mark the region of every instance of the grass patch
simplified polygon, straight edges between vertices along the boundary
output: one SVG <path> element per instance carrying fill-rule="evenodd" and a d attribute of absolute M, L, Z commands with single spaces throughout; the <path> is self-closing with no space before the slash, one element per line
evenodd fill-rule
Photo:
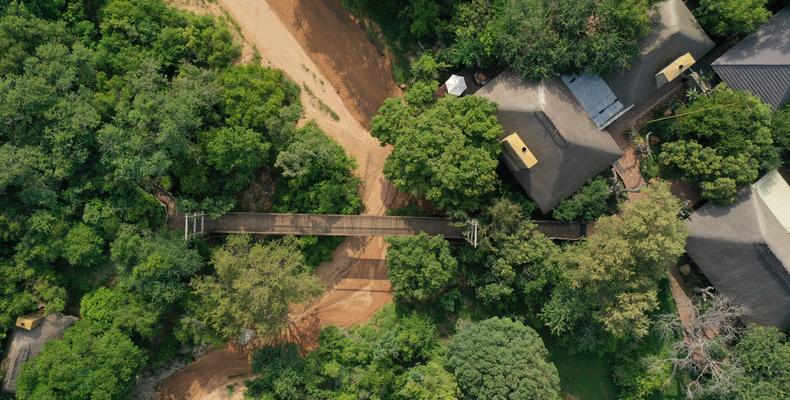
<path fill-rule="evenodd" d="M 604 358 L 589 354 L 576 352 L 569 348 L 562 346 L 558 340 L 545 331 L 539 331 L 549 352 L 549 357 L 558 369 L 563 394 L 568 398 L 583 400 L 611 400 L 617 398 L 617 390 L 612 378 L 610 362 Z"/>

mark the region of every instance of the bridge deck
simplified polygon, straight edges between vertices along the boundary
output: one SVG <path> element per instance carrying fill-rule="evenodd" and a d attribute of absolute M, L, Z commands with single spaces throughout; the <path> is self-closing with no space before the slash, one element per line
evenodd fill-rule
<path fill-rule="evenodd" d="M 365 215 L 325 215 L 303 214 L 253 213 L 229 213 L 215 219 L 198 217 L 189 219 L 188 228 L 189 232 L 225 233 L 238 233 L 284 235 L 351 236 L 411 236 L 423 232 L 432 235 L 441 235 L 449 239 L 463 239 L 466 227 L 453 224 L 445 218 L 431 217 L 381 216 Z M 580 239 L 586 235 L 586 226 L 582 223 L 564 223 L 552 221 L 534 221 L 540 231 L 550 238 L 569 240 Z M 185 226 L 185 216 L 180 215 L 169 222 L 171 228 L 183 230 Z"/>

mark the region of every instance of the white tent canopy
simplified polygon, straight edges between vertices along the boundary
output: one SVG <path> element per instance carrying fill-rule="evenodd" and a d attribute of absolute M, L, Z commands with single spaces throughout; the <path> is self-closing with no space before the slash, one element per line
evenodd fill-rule
<path fill-rule="evenodd" d="M 449 93 L 453 95 L 458 96 L 462 95 L 467 88 L 465 80 L 463 76 L 456 75 L 452 75 L 445 83 L 446 86 Z"/>

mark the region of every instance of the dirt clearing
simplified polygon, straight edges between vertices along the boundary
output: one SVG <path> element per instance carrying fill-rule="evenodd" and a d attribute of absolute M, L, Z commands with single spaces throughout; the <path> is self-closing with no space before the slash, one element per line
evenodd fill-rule
<path fill-rule="evenodd" d="M 369 134 L 367 127 L 372 116 L 386 97 L 399 92 L 390 73 L 389 63 L 368 40 L 364 30 L 335 2 L 327 0 L 270 0 L 271 5 L 264 0 L 219 0 L 217 4 L 197 0 L 178 0 L 175 4 L 192 11 L 226 16 L 235 21 L 239 36 L 245 41 L 244 49 L 257 48 L 264 65 L 281 69 L 302 88 L 301 99 L 305 112 L 303 123 L 312 119 L 354 158 L 358 165 L 356 173 L 362 180 L 361 192 L 366 214 L 384 215 L 386 210 L 404 203 L 406 199 L 382 175 L 383 164 L 390 152 Z M 382 306 L 390 301 L 392 296 L 384 261 L 386 247 L 383 238 L 347 238 L 334 252 L 332 261 L 319 266 L 317 274 L 328 288 L 325 294 L 313 303 L 293 307 L 292 326 L 282 339 L 298 343 L 306 348 L 315 348 L 319 328 L 330 324 L 345 327 L 367 321 Z M 167 379 L 158 386 L 157 399 L 215 399 L 240 398 L 242 390 L 240 383 L 250 372 L 247 352 L 225 350 L 211 351 L 197 361 Z M 234 384 L 238 387 L 231 391 L 226 386 Z"/>
<path fill-rule="evenodd" d="M 391 76 L 391 67 L 387 57 L 370 42 L 364 29 L 360 27 L 337 1 L 331 0 L 268 0 L 269 5 L 329 80 L 333 87 L 337 89 L 346 106 L 367 127 L 370 121 L 386 98 L 398 92 L 398 90 Z"/>

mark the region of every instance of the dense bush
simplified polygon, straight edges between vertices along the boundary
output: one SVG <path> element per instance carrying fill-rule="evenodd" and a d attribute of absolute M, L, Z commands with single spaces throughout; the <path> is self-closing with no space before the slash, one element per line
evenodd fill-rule
<path fill-rule="evenodd" d="M 454 378 L 443 369 L 439 356 L 442 350 L 435 324 L 423 315 L 414 313 L 399 315 L 392 306 L 388 306 L 366 325 L 342 331 L 334 326 L 322 329 L 319 340 L 320 347 L 303 357 L 299 356 L 294 345 L 275 345 L 257 350 L 253 358 L 253 368 L 256 378 L 247 382 L 247 394 L 255 398 L 282 398 L 297 399 L 314 397 L 347 399 L 366 398 L 423 399 L 453 399 L 458 390 Z"/>
<path fill-rule="evenodd" d="M 548 360 L 548 353 L 540 337 L 535 330 L 509 318 L 500 319 L 495 317 L 476 323 L 472 323 L 454 336 L 449 343 L 447 353 L 447 365 L 454 374 L 465 399 L 496 399 L 503 398 L 525 400 L 555 400 L 560 398 L 559 378 L 556 367 Z"/>
<path fill-rule="evenodd" d="M 700 0 L 699 7 L 694 11 L 706 32 L 720 39 L 745 36 L 753 32 L 771 16 L 771 12 L 765 8 L 768 0 Z"/>
<path fill-rule="evenodd" d="M 590 180 L 576 192 L 573 196 L 562 201 L 553 209 L 552 214 L 554 218 L 560 221 L 573 221 L 577 220 L 592 221 L 606 214 L 610 207 L 608 203 L 613 194 L 609 184 L 605 178 L 597 177 Z"/>
<path fill-rule="evenodd" d="M 774 144 L 772 130 L 772 113 L 770 108 L 751 93 L 731 89 L 723 85 L 718 87 L 708 95 L 698 95 L 677 110 L 678 117 L 673 120 L 658 158 L 665 175 L 699 185 L 703 197 L 719 204 L 731 204 L 735 201 L 738 189 L 754 182 L 763 174 L 778 164 L 778 151 Z"/>

